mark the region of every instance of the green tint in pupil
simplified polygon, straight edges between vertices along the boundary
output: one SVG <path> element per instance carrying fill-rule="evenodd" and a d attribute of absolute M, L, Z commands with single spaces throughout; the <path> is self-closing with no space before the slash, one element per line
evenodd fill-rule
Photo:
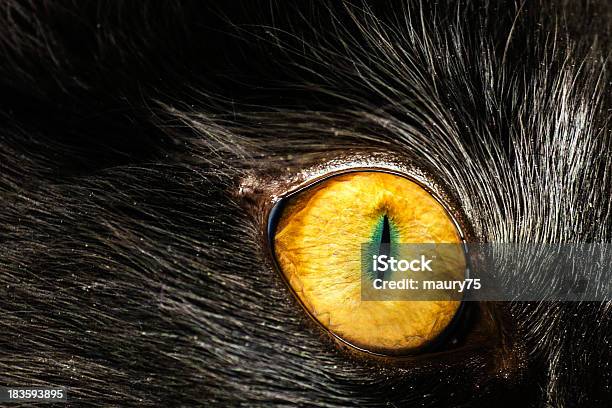
<path fill-rule="evenodd" d="M 381 216 L 374 230 L 373 235 L 371 240 L 372 244 L 382 245 L 387 248 L 391 248 L 398 243 L 398 235 L 396 227 L 386 214 Z M 390 255 L 389 253 L 385 253 L 386 255 Z"/>
<path fill-rule="evenodd" d="M 370 254 L 366 259 L 372 260 L 372 255 L 380 255 L 395 256 L 394 246 L 398 243 L 398 233 L 396 227 L 386 214 L 383 214 L 379 219 L 375 226 L 369 247 L 368 252 Z M 375 272 L 372 269 L 370 261 L 367 269 L 369 272 L 369 276 L 373 279 L 379 278 L 384 280 L 384 272 L 379 271 Z"/>

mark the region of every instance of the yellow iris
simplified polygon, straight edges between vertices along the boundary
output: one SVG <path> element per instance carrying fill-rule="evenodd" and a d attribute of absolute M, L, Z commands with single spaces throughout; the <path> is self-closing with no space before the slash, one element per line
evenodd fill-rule
<path fill-rule="evenodd" d="M 361 254 L 362 244 L 380 239 L 383 219 L 387 223 L 386 232 L 393 243 L 458 243 L 462 240 L 453 221 L 440 203 L 418 184 L 398 175 L 375 171 L 360 171 L 334 176 L 291 197 L 282 210 L 273 238 L 276 260 L 290 286 L 309 313 L 330 332 L 350 344 L 369 351 L 383 353 L 416 350 L 430 343 L 450 324 L 461 302 L 447 300 L 425 301 L 362 301 L 361 283 L 362 263 Z"/>

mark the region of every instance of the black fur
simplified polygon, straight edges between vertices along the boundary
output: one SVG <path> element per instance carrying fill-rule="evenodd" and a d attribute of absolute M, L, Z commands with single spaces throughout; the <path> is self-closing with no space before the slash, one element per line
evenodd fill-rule
<path fill-rule="evenodd" d="M 339 348 L 308 320 L 271 266 L 263 236 L 266 205 L 274 194 L 318 168 L 351 163 L 345 156 L 365 158 L 373 164 L 391 157 L 430 175 L 454 202 L 480 242 L 611 242 L 612 176 L 609 57 L 612 9 L 608 1 L 440 2 L 346 3 L 269 1 L 211 5 L 206 2 L 23 2 L 4 0 L 0 17 L 0 118 L 0 385 L 64 385 L 74 406 L 194 405 L 215 406 L 474 406 L 605 407 L 612 397 L 612 303 L 509 303 L 481 305 L 479 321 L 494 325 L 488 336 L 469 336 L 457 347 L 401 362 L 372 360 Z"/>

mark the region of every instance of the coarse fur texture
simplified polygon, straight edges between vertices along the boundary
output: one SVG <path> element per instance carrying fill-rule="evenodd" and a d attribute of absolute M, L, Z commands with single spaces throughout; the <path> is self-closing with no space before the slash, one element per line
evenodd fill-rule
<path fill-rule="evenodd" d="M 340 349 L 308 320 L 272 267 L 262 239 L 262 217 L 251 209 L 263 208 L 266 195 L 250 194 L 349 153 L 376 156 L 380 151 L 413 164 L 434 177 L 459 206 L 476 239 L 483 242 L 610 242 L 612 238 L 612 154 L 610 78 L 606 66 L 611 47 L 612 4 L 608 1 L 424 1 L 352 3 L 271 1 L 213 5 L 208 2 L 2 1 L 0 17 L 0 386 L 66 385 L 72 406 L 382 406 L 465 407 L 470 406 L 605 407 L 612 398 L 612 303 L 507 303 L 487 306 L 498 329 L 499 342 L 466 344 L 448 351 L 415 357 L 405 364 L 377 361 Z"/>

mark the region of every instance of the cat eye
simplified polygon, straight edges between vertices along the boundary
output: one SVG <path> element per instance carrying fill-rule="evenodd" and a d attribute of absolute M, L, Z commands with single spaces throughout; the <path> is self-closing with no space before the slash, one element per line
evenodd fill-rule
<path fill-rule="evenodd" d="M 372 245 L 378 248 L 396 248 L 402 244 L 458 244 L 464 241 L 457 223 L 439 200 L 421 184 L 400 174 L 375 170 L 360 170 L 333 175 L 299 190 L 281 200 L 271 211 L 268 228 L 269 240 L 277 267 L 292 291 L 308 314 L 335 338 L 359 350 L 382 355 L 416 354 L 440 340 L 451 328 L 461 309 L 461 301 L 441 299 L 431 300 L 364 300 L 362 291 L 363 267 L 362 251 L 365 245 Z"/>

